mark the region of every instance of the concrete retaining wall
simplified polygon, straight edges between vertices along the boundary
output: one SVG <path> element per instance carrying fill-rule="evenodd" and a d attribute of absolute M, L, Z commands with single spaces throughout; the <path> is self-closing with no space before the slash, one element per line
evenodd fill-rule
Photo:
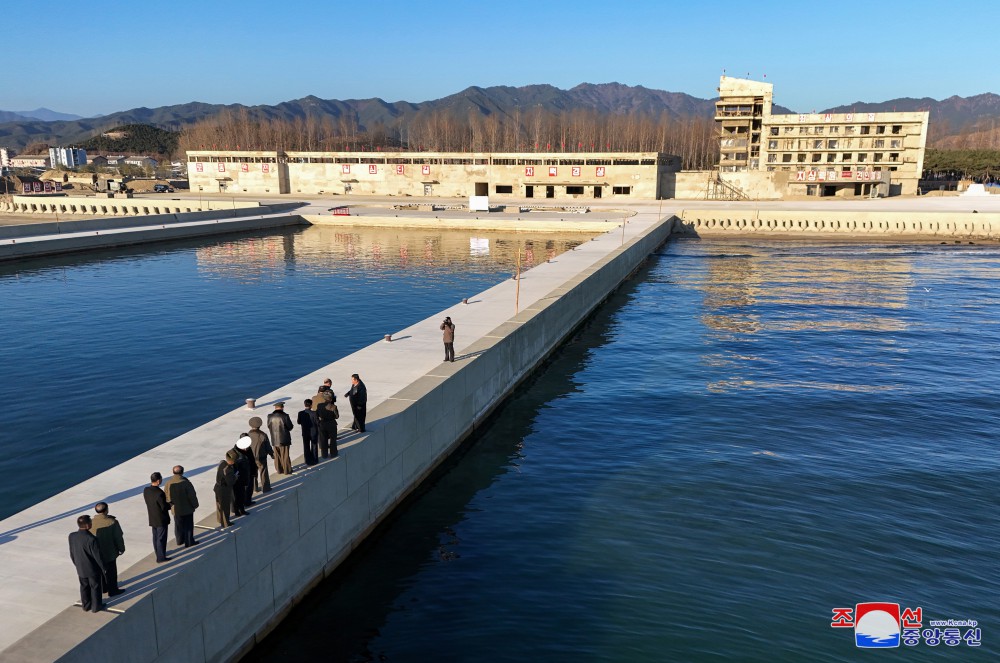
<path fill-rule="evenodd" d="M 267 207 L 254 206 L 235 209 L 212 210 L 138 216 L 101 218 L 42 223 L 34 223 L 18 225 L 0 226 L 0 239 L 19 238 L 55 234 L 63 234 L 172 224 L 260 215 L 270 213 Z"/>
<path fill-rule="evenodd" d="M 220 212 L 202 212 L 199 216 L 206 215 L 215 222 L 206 221 L 192 222 L 187 219 L 173 219 L 158 226 L 147 225 L 153 217 L 143 217 L 143 225 L 137 227 L 134 219 L 129 223 L 108 226 L 109 219 L 91 220 L 99 227 L 104 226 L 108 232 L 96 230 L 90 235 L 77 230 L 71 235 L 64 229 L 62 234 L 45 238 L 26 237 L 20 240 L 10 239 L 11 243 L 0 243 L 0 261 L 121 246 L 238 232 L 245 232 L 292 225 L 308 225 L 301 217 L 294 215 L 257 216 L 250 218 L 233 217 L 233 211 L 220 218 Z M 80 221 L 81 225 L 92 222 Z"/>
<path fill-rule="evenodd" d="M 899 239 L 1000 239 L 1000 213 L 932 212 L 927 213 L 876 211 L 861 212 L 839 211 L 816 211 L 784 212 L 744 209 L 714 210 L 688 210 L 681 213 L 678 232 L 702 236 L 725 235 L 752 235 L 814 237 L 824 236 Z"/>
<path fill-rule="evenodd" d="M 267 633 L 306 592 L 341 563 L 384 517 L 472 432 L 537 365 L 667 238 L 676 222 L 672 219 L 654 225 L 623 246 L 612 251 L 462 351 L 468 359 L 440 367 L 413 382 L 369 411 L 370 431 L 358 441 L 341 447 L 341 458 L 276 483 L 273 495 L 253 510 L 248 521 L 223 536 L 207 539 L 194 559 L 173 569 L 166 585 L 149 589 L 124 604 L 124 615 L 86 615 L 72 607 L 4 652 L 4 661 L 107 661 L 145 663 L 229 661 L 239 656 Z"/>

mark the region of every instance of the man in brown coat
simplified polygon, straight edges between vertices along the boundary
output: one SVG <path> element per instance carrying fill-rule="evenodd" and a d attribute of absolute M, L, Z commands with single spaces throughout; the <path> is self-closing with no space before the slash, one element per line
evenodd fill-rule
<path fill-rule="evenodd" d="M 116 518 L 108 513 L 108 503 L 100 502 L 95 505 L 96 516 L 92 520 L 92 526 L 91 533 L 96 536 L 101 557 L 104 567 L 104 576 L 103 591 L 112 597 L 122 593 L 117 581 L 117 566 L 116 559 L 125 552 L 125 547 L 122 528 Z"/>
<path fill-rule="evenodd" d="M 271 488 L 267 463 L 267 457 L 274 457 L 273 449 L 267 434 L 260 430 L 263 423 L 261 417 L 250 417 L 249 424 L 251 429 L 247 434 L 251 439 L 251 448 L 254 460 L 255 460 L 259 478 L 259 492 L 269 492 Z"/>
<path fill-rule="evenodd" d="M 183 476 L 184 468 L 178 465 L 173 467 L 172 476 L 165 482 L 164 489 L 167 501 L 171 505 L 174 517 L 174 532 L 177 545 L 184 545 L 187 549 L 198 543 L 194 538 L 194 513 L 199 505 L 195 489 L 189 480 Z"/>
<path fill-rule="evenodd" d="M 455 327 L 450 317 L 446 317 L 440 326 L 440 328 L 443 332 L 443 340 L 445 352 L 445 357 L 444 361 L 449 362 L 454 362 L 454 345 Z"/>

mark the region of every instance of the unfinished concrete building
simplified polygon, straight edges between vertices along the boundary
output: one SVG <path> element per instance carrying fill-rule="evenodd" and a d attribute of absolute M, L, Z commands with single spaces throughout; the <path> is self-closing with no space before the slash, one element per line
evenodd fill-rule
<path fill-rule="evenodd" d="M 720 143 L 717 197 L 738 197 L 731 188 L 757 198 L 796 196 L 861 196 L 915 194 L 922 170 L 928 123 L 928 112 L 872 112 L 772 114 L 773 87 L 770 83 L 721 76 L 715 115 Z"/>

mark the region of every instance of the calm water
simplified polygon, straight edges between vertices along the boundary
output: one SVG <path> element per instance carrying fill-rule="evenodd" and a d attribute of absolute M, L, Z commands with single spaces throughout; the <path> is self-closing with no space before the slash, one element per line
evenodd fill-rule
<path fill-rule="evenodd" d="M 667 246 L 524 388 L 501 409 L 493 424 L 337 576 L 312 593 L 249 658 L 254 661 L 861 661 L 852 629 L 831 629 L 832 608 L 886 600 L 922 610 L 926 629 L 930 619 L 977 619 L 982 630 L 983 646 L 920 645 L 865 655 L 873 660 L 995 660 L 1000 629 L 1000 574 L 996 512 L 999 462 L 996 451 L 1000 286 L 1000 249 L 981 247 L 677 241 Z"/>
<path fill-rule="evenodd" d="M 400 231 L 339 232 L 332 228 L 316 227 L 245 236 L 200 240 L 0 264 L 0 403 L 0 477 L 0 519 L 239 406 L 246 397 L 264 394 L 497 283 L 514 273 L 517 249 L 521 247 L 523 266 L 534 265 L 584 240 L 518 234 Z"/>

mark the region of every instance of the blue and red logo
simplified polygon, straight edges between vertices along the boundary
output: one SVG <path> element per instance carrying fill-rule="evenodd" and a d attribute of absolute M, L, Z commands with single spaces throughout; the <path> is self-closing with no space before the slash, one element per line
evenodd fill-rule
<path fill-rule="evenodd" d="M 900 641 L 900 608 L 898 603 L 868 602 L 856 604 L 854 613 L 855 619 L 855 637 L 856 645 L 861 648 L 886 648 L 899 647 Z"/>

